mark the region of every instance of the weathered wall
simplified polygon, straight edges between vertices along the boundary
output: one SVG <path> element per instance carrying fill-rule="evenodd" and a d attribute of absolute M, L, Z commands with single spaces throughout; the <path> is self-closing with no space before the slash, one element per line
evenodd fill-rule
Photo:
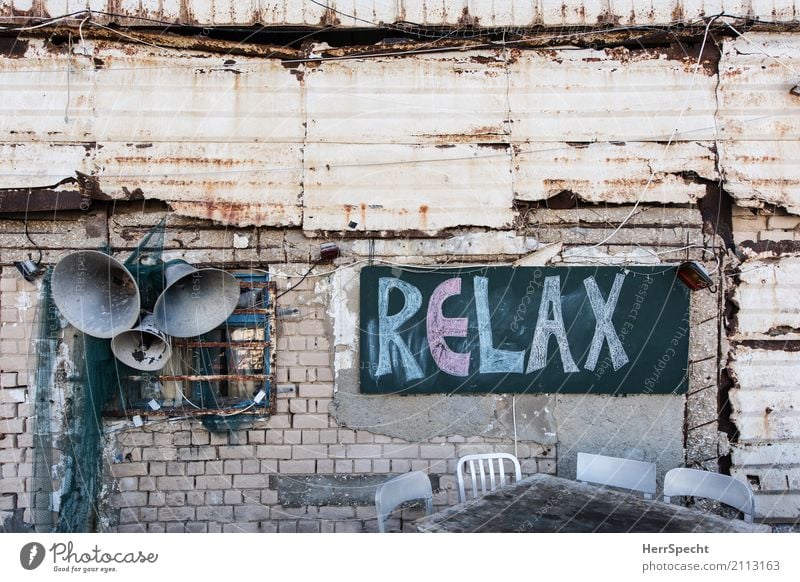
<path fill-rule="evenodd" d="M 778 0 L 771 2 L 732 0 L 654 0 L 643 4 L 592 0 L 509 0 L 501 3 L 470 0 L 405 0 L 394 2 L 379 0 L 328 0 L 317 2 L 285 0 L 217 0 L 212 3 L 200 0 L 142 0 L 137 2 L 54 0 L 35 2 L 28 0 L 3 0 L 0 4 L 0 22 L 19 24 L 35 18 L 52 18 L 89 8 L 98 11 L 92 18 L 101 23 L 117 23 L 129 26 L 153 26 L 145 18 L 171 24 L 206 26 L 262 25 L 267 26 L 330 26 L 364 28 L 380 27 L 397 23 L 415 30 L 414 24 L 424 26 L 526 27 L 531 26 L 604 26 L 666 25 L 718 15 L 721 11 L 727 14 L 773 22 L 793 23 L 797 21 L 798 6 L 795 0 Z"/>
<path fill-rule="evenodd" d="M 732 474 L 748 481 L 757 492 L 756 511 L 779 521 L 795 523 L 800 512 L 800 482 L 797 477 L 800 460 L 797 377 L 800 361 L 798 357 L 798 308 L 796 286 L 800 276 L 800 254 L 795 239 L 800 219 L 779 208 L 756 209 L 734 208 L 734 231 L 742 261 L 730 297 L 734 309 L 729 325 L 728 367 L 733 383 L 729 394 L 732 420 L 738 433 L 731 448 Z"/>

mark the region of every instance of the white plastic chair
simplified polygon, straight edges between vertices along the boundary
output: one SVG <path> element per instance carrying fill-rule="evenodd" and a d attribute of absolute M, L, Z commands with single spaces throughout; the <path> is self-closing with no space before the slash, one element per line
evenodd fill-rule
<path fill-rule="evenodd" d="M 643 493 L 645 499 L 652 499 L 656 491 L 656 465 L 652 463 L 614 457 L 579 452 L 577 459 L 577 469 L 576 480 L 583 482 L 622 488 Z"/>
<path fill-rule="evenodd" d="M 419 470 L 399 475 L 385 482 L 378 487 L 375 494 L 375 502 L 377 513 L 378 532 L 386 533 L 386 522 L 394 509 L 408 501 L 424 499 L 426 515 L 433 514 L 432 488 L 428 475 Z"/>
<path fill-rule="evenodd" d="M 467 455 L 459 459 L 456 471 L 460 502 L 468 501 L 465 489 L 463 467 L 468 463 L 471 480 L 472 497 L 476 498 L 505 485 L 507 480 L 504 462 L 505 460 L 510 461 L 513 466 L 516 481 L 521 480 L 521 468 L 518 459 L 513 455 L 506 453 L 490 453 L 486 454 L 475 454 Z M 510 472 L 507 481 L 510 481 Z M 489 479 L 487 486 L 487 475 Z"/>
<path fill-rule="evenodd" d="M 754 514 L 754 494 L 748 484 L 729 476 L 696 469 L 682 468 L 676 468 L 667 472 L 664 479 L 664 502 L 669 503 L 672 496 L 684 496 L 697 497 L 715 500 L 735 508 L 744 513 L 744 522 L 752 523 Z"/>

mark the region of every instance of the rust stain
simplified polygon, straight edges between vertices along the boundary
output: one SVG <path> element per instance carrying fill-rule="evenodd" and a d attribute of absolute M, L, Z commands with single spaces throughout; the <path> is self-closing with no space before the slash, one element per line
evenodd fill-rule
<path fill-rule="evenodd" d="M 470 15 L 469 12 L 468 6 L 464 6 L 461 14 L 457 22 L 460 26 L 469 27 L 479 27 L 479 17 Z"/>
<path fill-rule="evenodd" d="M 337 13 L 331 8 L 326 8 L 325 12 L 320 20 L 320 25 L 323 27 L 332 27 L 340 25 L 341 23 Z"/>
<path fill-rule="evenodd" d="M 428 230 L 428 218 L 429 206 L 424 204 L 419 206 L 420 221 L 420 225 L 423 230 Z"/>
<path fill-rule="evenodd" d="M 362 202 L 361 204 L 360 202 L 360 211 L 361 223 L 366 229 L 366 203 Z"/>

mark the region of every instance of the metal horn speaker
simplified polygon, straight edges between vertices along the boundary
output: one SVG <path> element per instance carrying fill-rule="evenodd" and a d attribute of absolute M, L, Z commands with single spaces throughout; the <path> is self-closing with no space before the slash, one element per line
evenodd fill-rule
<path fill-rule="evenodd" d="M 154 312 L 155 323 L 163 331 L 171 336 L 183 338 L 201 335 L 221 325 L 236 309 L 240 294 L 240 287 L 236 277 L 222 270 L 210 268 L 197 269 L 185 261 L 177 260 L 167 264 L 165 270 L 165 289 L 156 301 Z"/>
<path fill-rule="evenodd" d="M 151 314 L 142 319 L 139 326 L 122 332 L 112 338 L 111 343 L 111 348 L 116 358 L 129 367 L 144 371 L 156 371 L 162 369 L 170 358 L 172 351 L 168 336 L 155 325 L 155 319 Z"/>
<path fill-rule="evenodd" d="M 134 278 L 122 263 L 106 254 L 98 251 L 80 251 L 69 254 L 58 261 L 52 273 L 52 295 L 57 308 L 70 324 L 88 335 L 99 338 L 111 338 L 121 332 L 131 328 L 139 317 L 140 307 L 140 294 Z"/>

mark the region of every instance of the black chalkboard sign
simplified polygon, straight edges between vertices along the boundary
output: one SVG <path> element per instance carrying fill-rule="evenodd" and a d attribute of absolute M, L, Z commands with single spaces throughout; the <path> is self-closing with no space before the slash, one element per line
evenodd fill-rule
<path fill-rule="evenodd" d="M 360 392 L 371 394 L 474 393 L 546 393 L 659 394 L 686 393 L 689 331 L 689 291 L 676 277 L 676 267 L 657 266 L 617 267 L 557 267 L 404 268 L 371 266 L 362 269 L 360 276 Z"/>

